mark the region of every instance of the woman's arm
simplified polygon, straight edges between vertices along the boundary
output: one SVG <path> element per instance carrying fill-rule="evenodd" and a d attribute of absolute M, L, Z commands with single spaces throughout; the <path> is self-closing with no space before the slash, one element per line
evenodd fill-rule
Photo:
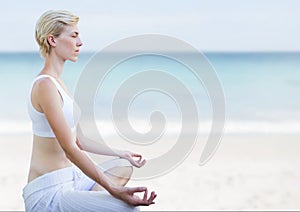
<path fill-rule="evenodd" d="M 67 158 L 77 166 L 88 176 L 100 184 L 109 191 L 109 190 L 112 185 L 108 178 L 98 170 L 91 159 L 82 151 L 78 147 L 76 143 L 70 128 L 64 116 L 62 109 L 62 102 L 61 97 L 56 88 L 56 87 L 50 79 L 45 78 L 39 81 L 37 85 L 38 102 L 50 125 L 60 145 L 65 153 Z"/>
<path fill-rule="evenodd" d="M 105 145 L 95 141 L 85 136 L 81 129 L 80 124 L 78 124 L 77 129 L 77 138 L 76 142 L 80 149 L 91 153 L 102 155 L 111 156 L 115 156 L 126 159 L 134 166 L 139 168 L 146 164 L 146 159 L 142 159 L 142 155 L 128 151 L 119 150 L 111 148 Z"/>
<path fill-rule="evenodd" d="M 81 149 L 88 152 L 96 154 L 110 156 L 114 156 L 121 157 L 122 151 L 110 148 L 103 144 L 94 141 L 84 135 L 80 126 L 80 124 L 78 124 L 77 129 L 77 141 L 76 139 L 77 144 L 80 148 Z"/>
<path fill-rule="evenodd" d="M 50 125 L 60 145 L 65 153 L 67 158 L 73 163 L 77 166 L 88 176 L 103 187 L 114 196 L 127 202 L 134 205 L 148 205 L 153 204 L 154 196 L 150 195 L 149 199 L 145 198 L 141 199 L 132 194 L 141 191 L 147 193 L 145 189 L 139 188 L 134 188 L 133 192 L 129 192 L 129 188 L 123 188 L 113 185 L 107 176 L 102 173 L 95 165 L 93 162 L 77 145 L 70 128 L 64 116 L 63 112 L 61 108 L 62 106 L 61 97 L 52 81 L 46 78 L 41 80 L 37 85 L 37 92 L 39 97 L 38 102 Z"/>

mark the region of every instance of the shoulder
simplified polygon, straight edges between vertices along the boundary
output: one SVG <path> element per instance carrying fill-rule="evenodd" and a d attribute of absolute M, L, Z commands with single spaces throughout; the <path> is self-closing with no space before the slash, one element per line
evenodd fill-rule
<path fill-rule="evenodd" d="M 36 90 L 39 94 L 43 94 L 43 93 L 47 94 L 54 93 L 56 91 L 56 87 L 55 85 L 49 77 L 45 77 L 40 79 L 39 79 L 35 82 L 34 86 L 36 89 Z"/>
<path fill-rule="evenodd" d="M 61 98 L 56 86 L 54 82 L 48 77 L 44 77 L 44 78 L 39 79 L 36 81 L 34 94 L 38 101 L 40 105 L 47 104 L 49 104 L 51 101 L 51 105 L 56 104 L 60 106 L 61 104 Z"/>

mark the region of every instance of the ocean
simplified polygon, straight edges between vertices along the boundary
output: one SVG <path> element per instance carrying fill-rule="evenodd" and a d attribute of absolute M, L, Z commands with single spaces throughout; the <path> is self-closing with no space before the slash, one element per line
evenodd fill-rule
<path fill-rule="evenodd" d="M 296 134 L 300 133 L 300 53 L 278 52 L 248 52 L 205 52 L 204 54 L 216 73 L 223 89 L 226 104 L 225 111 L 226 125 L 224 133 L 237 134 L 243 133 L 254 134 Z M 136 60 L 126 61 L 116 66 L 106 77 L 102 85 L 98 87 L 97 94 L 94 101 L 95 116 L 98 121 L 108 121 L 112 116 L 111 111 L 113 98 L 123 82 L 127 80 L 137 72 L 157 69 L 171 74 L 184 83 L 195 99 L 201 128 L 203 126 L 204 132 L 208 131 L 212 116 L 211 103 L 204 86 L 199 80 L 195 79 L 187 68 L 169 59 L 148 55 L 144 55 Z M 30 131 L 30 122 L 27 112 L 27 100 L 32 79 L 37 75 L 43 66 L 43 61 L 37 52 L 1 52 L 0 57 L 0 96 L 1 100 L 0 113 L 0 134 L 21 133 Z M 130 112 L 128 114 L 130 122 L 142 131 L 149 127 L 149 117 L 153 111 L 159 111 L 166 116 L 171 123 L 175 124 L 180 121 L 180 109 L 175 99 L 158 89 L 147 91 L 142 91 L 134 97 L 128 106 Z M 75 93 L 77 84 L 83 71 L 94 53 L 82 53 L 76 63 L 67 62 L 62 76 L 71 93 Z M 174 91 L 180 93 L 181 89 L 176 89 L 176 85 L 172 84 Z M 138 82 L 143 85 L 143 81 Z"/>

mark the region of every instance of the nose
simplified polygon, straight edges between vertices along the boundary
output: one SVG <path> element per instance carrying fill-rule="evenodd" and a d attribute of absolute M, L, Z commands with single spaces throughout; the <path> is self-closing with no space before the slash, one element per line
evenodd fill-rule
<path fill-rule="evenodd" d="M 77 45 L 79 47 L 83 45 L 83 44 L 80 38 L 78 36 Z"/>

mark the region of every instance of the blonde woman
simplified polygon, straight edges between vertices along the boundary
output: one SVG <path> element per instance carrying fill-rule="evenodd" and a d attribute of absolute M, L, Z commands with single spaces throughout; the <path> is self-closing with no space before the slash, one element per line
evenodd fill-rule
<path fill-rule="evenodd" d="M 153 204 L 156 196 L 154 191 L 149 195 L 146 187 L 129 188 L 124 186 L 130 178 L 132 173 L 132 166 L 142 167 L 145 163 L 141 155 L 127 151 L 115 150 L 109 150 L 85 137 L 81 132 L 76 115 L 76 106 L 61 77 L 65 61 L 69 60 L 74 62 L 78 59 L 79 50 L 82 45 L 77 24 L 79 18 L 70 12 L 62 10 L 52 11 L 44 12 L 37 22 L 35 32 L 36 40 L 40 47 L 40 52 L 45 61 L 44 67 L 33 81 L 28 103 L 28 111 L 32 121 L 33 139 L 33 147 L 28 180 L 28 184 L 22 189 L 26 211 L 132 211 L 139 210 L 138 206 L 143 205 L 147 206 Z M 84 151 L 105 155 L 118 157 L 97 166 L 94 164 Z M 135 192 L 144 192 L 143 198 L 136 197 Z"/>

